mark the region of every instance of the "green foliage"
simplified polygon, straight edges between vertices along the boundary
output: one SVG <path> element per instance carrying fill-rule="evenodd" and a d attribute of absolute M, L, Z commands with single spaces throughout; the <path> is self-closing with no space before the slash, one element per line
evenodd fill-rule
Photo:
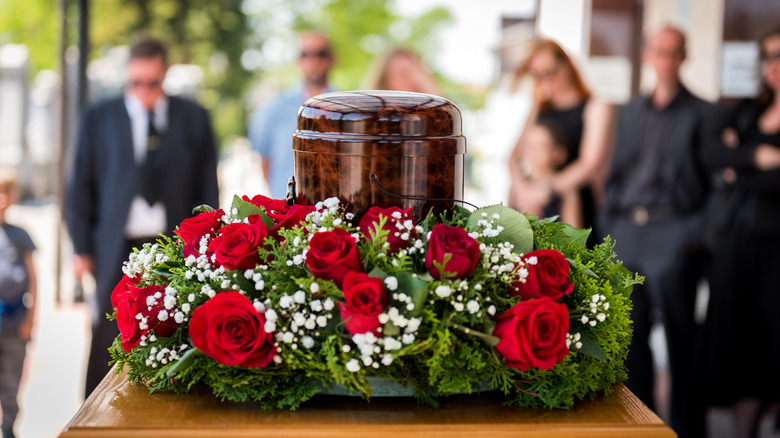
<path fill-rule="evenodd" d="M 528 219 L 523 214 L 502 205 L 494 205 L 475 210 L 468 218 L 468 225 L 472 227 L 476 227 L 479 221 L 491 217 L 495 214 L 500 217 L 496 225 L 503 227 L 503 228 L 498 237 L 514 245 L 514 250 L 519 253 L 526 253 L 531 251 L 533 246 L 533 234 Z"/>
<path fill-rule="evenodd" d="M 293 28 L 297 31 L 312 29 L 322 30 L 330 36 L 337 56 L 337 63 L 333 69 L 331 78 L 334 85 L 340 89 L 364 89 L 366 77 L 374 60 L 385 51 L 395 46 L 408 47 L 422 54 L 433 53 L 439 47 L 435 35 L 441 27 L 452 21 L 452 14 L 444 7 L 437 7 L 424 12 L 415 17 L 403 17 L 394 12 L 396 4 L 391 0 L 368 0 L 357 2 L 349 0 L 288 0 L 288 4 L 295 6 L 290 9 L 294 15 Z"/>
<path fill-rule="evenodd" d="M 495 273 L 493 267 L 502 265 L 485 256 L 468 279 L 434 279 L 423 270 L 424 251 L 386 252 L 387 232 L 371 232 L 371 239 L 361 237 L 356 243 L 370 276 L 382 279 L 384 284 L 398 284 L 386 290 L 390 304 L 382 314 L 396 313 L 396 320 L 381 321 L 383 342 L 368 346 L 373 362 L 367 361 L 357 336 L 352 336 L 344 327 L 338 304 L 344 302 L 344 293 L 333 281 L 316 278 L 296 257 L 308 251 L 308 235 L 338 226 L 350 233 L 358 232 L 341 210 L 334 210 L 293 229 L 281 230 L 282 240 L 268 239 L 258 251 L 265 263 L 247 272 L 228 272 L 192 281 L 197 268 L 181 259 L 181 242 L 165 238 L 160 241 L 158 261 L 147 267 L 141 283 L 169 286 L 177 290 L 177 308 L 185 304 L 194 308 L 210 300 L 204 289 L 240 291 L 257 306 L 277 314 L 275 329 L 278 359 L 264 368 L 227 367 L 192 347 L 187 320 L 171 338 L 147 339 L 127 354 L 117 339 L 110 352 L 118 364 L 129 366 L 129 379 L 146 385 L 153 391 L 186 392 L 205 384 L 219 399 L 258 402 L 263 409 L 296 408 L 313 396 L 337 385 L 368 400 L 372 396 L 371 377 L 387 378 L 415 389 L 418 400 L 436 406 L 438 397 L 450 394 L 495 391 L 502 393 L 510 406 L 569 409 L 575 401 L 610 393 L 612 385 L 626 378 L 624 362 L 632 336 L 630 290 L 643 280 L 614 261 L 613 244 L 608 240 L 590 250 L 582 244 L 588 233 L 554 221 L 533 219 L 526 223 L 533 234 L 533 249 L 552 248 L 561 251 L 571 264 L 569 276 L 574 285 L 573 292 L 560 299 L 568 308 L 571 345 L 566 357 L 549 370 L 531 368 L 525 371 L 509 367 L 494 347 L 502 340 L 492 334 L 497 318 L 522 299 L 507 293 L 508 284 L 517 280 L 513 273 L 508 278 Z M 429 227 L 436 223 L 462 223 L 471 233 L 487 229 L 486 225 L 470 222 L 461 214 L 427 218 Z M 324 317 L 328 321 L 304 332 L 293 328 L 298 314 Z M 479 236 L 483 248 L 505 248 L 503 238 Z M 254 211 L 236 200 L 233 215 L 237 221 Z M 375 354 L 374 347 L 394 342 L 398 345 Z M 298 334 L 293 343 L 281 340 L 286 332 Z M 502 208 L 499 215 L 510 222 L 513 215 Z M 159 355 L 167 351 L 179 352 L 162 361 Z M 420 323 L 416 330 L 406 330 L 412 319 Z M 425 233 L 419 233 L 420 243 L 428 242 Z M 302 333 L 312 341 L 306 347 Z"/>

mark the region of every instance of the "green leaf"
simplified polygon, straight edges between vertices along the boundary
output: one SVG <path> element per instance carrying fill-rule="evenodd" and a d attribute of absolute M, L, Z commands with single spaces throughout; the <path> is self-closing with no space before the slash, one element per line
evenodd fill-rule
<path fill-rule="evenodd" d="M 471 211 L 464 207 L 458 204 L 455 204 L 452 208 L 453 215 L 453 219 L 457 220 L 458 219 L 467 220 L 471 213 Z"/>
<path fill-rule="evenodd" d="M 177 361 L 167 370 L 166 375 L 171 378 L 174 374 L 179 373 L 184 371 L 193 365 L 196 355 L 202 355 L 203 353 L 198 349 L 193 347 L 185 352 L 178 361 Z"/>
<path fill-rule="evenodd" d="M 242 271 L 232 271 L 233 273 L 232 278 L 240 288 L 243 291 L 251 293 L 256 291 L 254 283 L 245 278 Z"/>
<path fill-rule="evenodd" d="M 378 267 L 374 267 L 368 274 L 368 276 L 378 278 L 384 281 L 384 280 L 389 274 L 384 271 L 380 268 Z"/>
<path fill-rule="evenodd" d="M 585 268 L 584 264 L 578 263 L 574 260 L 570 258 L 566 258 L 572 269 L 578 269 L 582 271 L 582 273 L 593 278 L 599 279 L 600 277 L 594 272 L 590 269 Z"/>
<path fill-rule="evenodd" d="M 420 278 L 420 276 L 415 277 L 410 271 L 402 271 L 397 274 L 396 277 L 398 281 L 398 291 L 402 292 L 411 297 L 414 305 L 414 309 L 408 313 L 404 312 L 405 315 L 415 317 L 419 316 L 422 313 L 428 293 L 428 282 Z M 398 310 L 405 311 L 405 306 Z"/>
<path fill-rule="evenodd" d="M 216 210 L 212 207 L 206 204 L 201 204 L 193 209 L 192 212 L 194 215 L 195 213 L 212 212 Z"/>
<path fill-rule="evenodd" d="M 157 269 L 154 269 L 153 272 L 155 274 L 162 277 L 168 277 L 171 275 L 170 271 Z"/>
<path fill-rule="evenodd" d="M 269 228 L 273 227 L 275 224 L 274 220 L 267 215 L 265 209 L 257 206 L 243 199 L 237 195 L 235 195 L 232 204 L 232 209 L 236 209 L 236 217 L 242 220 L 251 215 L 259 215 L 263 223 Z"/>
<path fill-rule="evenodd" d="M 482 208 L 476 210 L 470 215 L 467 224 L 473 228 L 477 228 L 477 223 L 483 218 L 481 213 L 487 213 L 488 220 L 492 220 L 493 214 L 498 214 L 500 218 L 494 226 L 500 225 L 504 228 L 498 237 L 514 245 L 514 251 L 517 253 L 527 253 L 533 251 L 533 232 L 530 224 L 527 218 L 521 213 L 511 208 L 501 205 L 495 205 Z"/>
<path fill-rule="evenodd" d="M 580 332 L 581 336 L 579 342 L 581 342 L 581 348 L 576 348 L 575 343 L 571 343 L 570 350 L 578 352 L 591 357 L 603 363 L 607 363 L 607 359 L 604 352 L 587 334 Z"/>
<path fill-rule="evenodd" d="M 572 226 L 564 223 L 561 231 L 565 234 L 569 241 L 573 243 L 582 248 L 586 248 L 586 243 L 588 238 L 591 233 L 591 229 L 579 229 Z"/>
<path fill-rule="evenodd" d="M 435 223 L 435 216 L 432 208 L 425 217 L 421 224 L 422 227 L 424 231 L 424 233 L 427 233 L 432 230 L 433 227 Z"/>
<path fill-rule="evenodd" d="M 474 330 L 470 328 L 450 321 L 449 325 L 456 330 L 468 336 L 472 336 L 478 338 L 486 344 L 491 347 L 497 346 L 500 342 L 500 338 L 489 334 Z"/>
<path fill-rule="evenodd" d="M 235 194 L 232 203 L 232 209 L 236 210 L 237 218 L 244 219 L 251 215 L 255 214 L 259 214 L 264 211 L 262 208 L 255 205 L 243 199 Z"/>
<path fill-rule="evenodd" d="M 540 219 L 536 221 L 536 224 L 539 225 L 547 224 L 555 222 L 559 219 L 559 215 L 554 215 L 552 216 Z"/>
<path fill-rule="evenodd" d="M 400 335 L 400 328 L 394 325 L 392 322 L 389 321 L 384 324 L 382 332 L 383 336 L 396 336 Z"/>

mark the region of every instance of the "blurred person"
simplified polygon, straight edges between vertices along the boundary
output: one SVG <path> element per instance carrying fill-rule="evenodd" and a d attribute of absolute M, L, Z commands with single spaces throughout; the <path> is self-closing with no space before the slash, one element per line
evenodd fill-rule
<path fill-rule="evenodd" d="M 523 130 L 512 152 L 509 165 L 511 180 L 509 195 L 509 206 L 519 210 L 531 210 L 547 204 L 555 196 L 560 196 L 575 190 L 579 191 L 584 226 L 593 228 L 588 242 L 591 246 L 601 238 L 601 233 L 596 229 L 596 197 L 593 188 L 599 186 L 599 177 L 609 154 L 609 139 L 613 115 L 611 107 L 606 103 L 592 96 L 581 75 L 572 60 L 555 41 L 540 38 L 531 45 L 527 59 L 516 72 L 515 83 L 529 75 L 534 79 L 534 101 Z M 565 137 L 569 153 L 565 165 L 548 179 L 531 181 L 523 178 L 521 169 L 518 165 L 528 125 L 544 120 L 556 124 Z"/>
<path fill-rule="evenodd" d="M 73 265 L 77 279 L 92 273 L 96 283 L 96 293 L 93 299 L 92 339 L 87 372 L 85 397 L 89 395 L 109 370 L 110 355 L 107 350 L 118 333 L 116 323 L 107 320 L 106 315 L 112 313 L 111 292 L 122 276 L 122 264 L 133 248 L 155 240 L 159 231 L 168 234 L 200 204 L 219 205 L 216 166 L 217 155 L 211 125 L 207 111 L 195 103 L 165 94 L 162 87 L 168 67 L 166 48 L 160 41 L 141 36 L 132 43 L 127 69 L 127 82 L 124 95 L 98 104 L 87 109 L 81 117 L 75 148 L 69 167 L 66 185 L 65 214 L 74 249 Z"/>
<path fill-rule="evenodd" d="M 566 139 L 561 131 L 557 129 L 557 125 L 549 121 L 542 120 L 528 127 L 524 140 L 519 158 L 524 178 L 531 181 L 545 181 L 553 178 L 566 162 L 569 152 L 565 143 Z M 561 221 L 578 228 L 583 227 L 581 204 L 581 200 L 577 189 L 573 189 L 555 196 L 545 205 L 540 205 L 535 208 L 528 210 L 539 217 L 548 217 L 559 215 Z"/>
<path fill-rule="evenodd" d="M 712 262 L 709 275 L 710 295 L 706 318 L 702 331 L 702 352 L 698 368 L 702 383 L 699 388 L 701 399 L 706 405 L 728 407 L 734 416 L 738 437 L 757 437 L 763 414 L 780 400 L 780 318 L 776 315 L 780 305 L 780 221 L 780 76 L 780 27 L 760 39 L 761 82 L 757 97 L 741 102 L 734 110 L 720 143 L 706 156 L 706 164 L 714 171 L 724 171 L 722 183 L 717 194 L 708 231 Z"/>
<path fill-rule="evenodd" d="M 36 279 L 32 256 L 35 246 L 27 232 L 23 229 L 5 222 L 5 215 L 7 208 L 15 202 L 18 194 L 16 173 L 10 168 L 4 166 L 0 168 L 0 406 L 2 410 L 2 438 L 14 438 L 13 427 L 19 411 L 17 399 L 26 352 L 26 346 L 31 337 L 34 320 L 36 297 Z"/>
<path fill-rule="evenodd" d="M 689 435 L 684 421 L 690 394 L 690 368 L 695 333 L 694 306 L 701 269 L 697 249 L 703 216 L 703 208 L 709 192 L 709 181 L 701 159 L 708 143 L 718 132 L 710 123 L 715 107 L 691 94 L 680 81 L 679 73 L 686 56 L 685 36 L 678 28 L 666 27 L 645 36 L 641 59 L 656 72 L 657 82 L 652 94 L 635 98 L 619 110 L 612 166 L 605 193 L 606 205 L 603 230 L 613 238 L 616 251 L 627 268 L 646 277 L 645 283 L 634 287 L 632 295 L 633 306 L 634 335 L 626 363 L 628 378 L 626 386 L 653 410 L 654 364 L 649 342 L 652 321 L 659 315 L 666 334 L 671 381 L 670 424 L 681 437 Z"/>
<path fill-rule="evenodd" d="M 300 36 L 298 66 L 303 74 L 303 83 L 294 86 L 282 92 L 268 103 L 258 108 L 251 117 L 249 128 L 249 139 L 253 149 L 261 155 L 263 173 L 270 190 L 269 196 L 278 199 L 285 198 L 288 180 L 293 174 L 292 136 L 297 128 L 297 116 L 298 110 L 304 101 L 313 96 L 331 91 L 328 85 L 328 74 L 334 64 L 334 55 L 329 39 L 325 34 L 315 31 L 307 31 Z"/>
<path fill-rule="evenodd" d="M 409 49 L 401 48 L 395 48 L 381 57 L 374 68 L 373 76 L 368 85 L 368 89 L 379 90 L 390 90 L 414 92 L 436 95 L 440 94 L 436 81 L 429 69 L 418 55 Z"/>

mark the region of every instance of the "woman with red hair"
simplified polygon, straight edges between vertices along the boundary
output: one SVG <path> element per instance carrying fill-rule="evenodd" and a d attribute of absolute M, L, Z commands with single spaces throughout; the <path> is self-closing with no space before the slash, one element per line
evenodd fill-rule
<path fill-rule="evenodd" d="M 582 215 L 586 227 L 594 227 L 596 217 L 596 195 L 605 178 L 606 163 L 609 157 L 609 140 L 613 116 L 611 106 L 593 97 L 572 60 L 555 41 L 540 38 L 532 43 L 527 59 L 516 71 L 515 84 L 529 75 L 534 79 L 534 102 L 526 123 L 526 128 L 540 121 L 556 125 L 564 135 L 569 153 L 565 165 L 551 178 L 536 178 L 532 168 L 522 161 L 522 151 L 526 129 L 522 133 L 510 157 L 511 186 L 509 196 L 509 205 L 516 209 L 539 214 L 555 196 L 579 190 L 583 209 Z M 601 236 L 594 230 L 588 243 L 596 242 Z"/>

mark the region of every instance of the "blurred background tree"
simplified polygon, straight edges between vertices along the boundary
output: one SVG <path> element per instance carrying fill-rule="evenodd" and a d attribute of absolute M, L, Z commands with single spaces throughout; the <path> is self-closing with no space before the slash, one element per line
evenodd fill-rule
<path fill-rule="evenodd" d="M 211 113 L 221 145 L 237 136 L 245 136 L 247 116 L 258 102 L 253 89 L 264 88 L 268 94 L 298 81 L 296 35 L 301 30 L 318 29 L 330 34 L 337 56 L 337 62 L 331 77 L 332 86 L 342 90 L 362 88 L 375 58 L 391 47 L 402 46 L 415 50 L 425 58 L 436 52 L 441 42 L 437 38 L 438 31 L 452 21 L 452 15 L 446 7 L 436 7 L 411 17 L 399 15 L 393 0 L 208 0 L 89 0 L 90 61 L 103 56 L 113 47 L 128 44 L 134 34 L 142 31 L 170 43 L 170 62 L 194 64 L 203 70 L 203 78 L 198 99 Z M 0 42 L 23 43 L 30 48 L 32 73 L 45 69 L 56 69 L 60 14 L 54 0 L 0 0 Z M 432 67 L 444 95 L 464 106 L 479 106 L 480 98 L 436 72 Z M 69 44 L 77 45 L 77 0 L 69 0 Z"/>

